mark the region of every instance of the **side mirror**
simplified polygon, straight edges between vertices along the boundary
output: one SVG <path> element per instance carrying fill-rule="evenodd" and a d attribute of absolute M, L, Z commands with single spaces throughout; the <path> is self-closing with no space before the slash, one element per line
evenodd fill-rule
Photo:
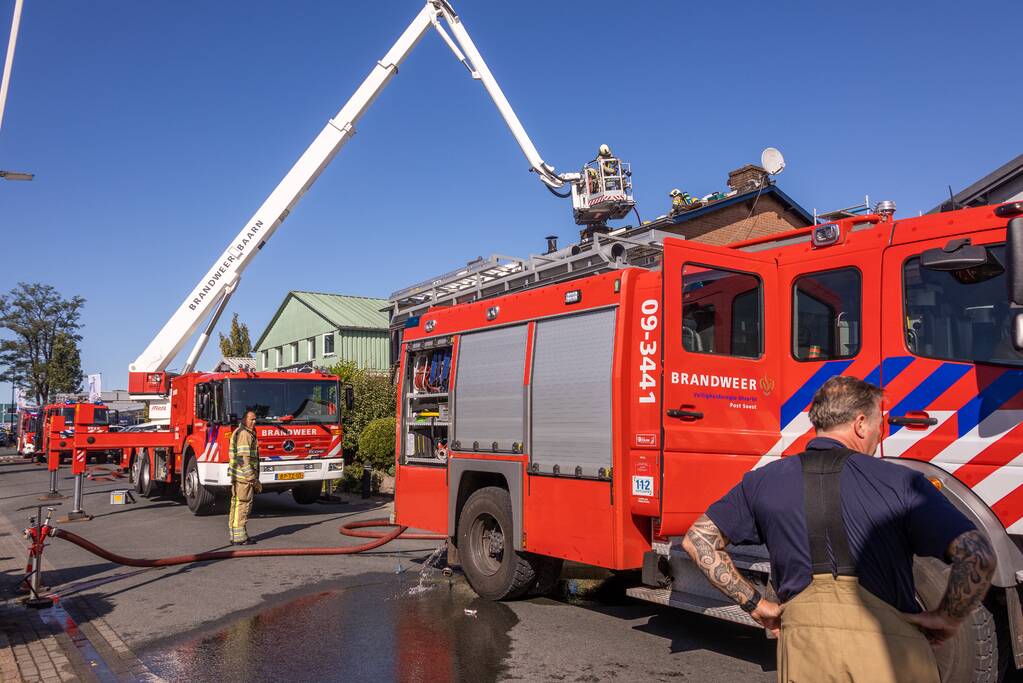
<path fill-rule="evenodd" d="M 1016 351 L 1023 352 L 1023 312 L 1017 312 L 1012 316 L 1011 329 L 1011 339 L 1013 346 Z"/>
<path fill-rule="evenodd" d="M 354 409 L 355 403 L 355 394 L 354 389 L 352 385 L 345 385 L 344 390 L 344 398 L 345 406 L 346 410 L 350 411 Z"/>
<path fill-rule="evenodd" d="M 958 271 L 985 265 L 988 261 L 987 249 L 979 245 L 971 245 L 968 240 L 956 240 L 949 242 L 944 248 L 933 248 L 921 253 L 920 263 L 923 268 L 936 271 Z"/>
<path fill-rule="evenodd" d="M 1008 296 L 1009 301 L 1018 305 L 1023 305 L 1023 217 L 1017 217 L 1008 222 L 1006 233 L 1006 261 Z"/>

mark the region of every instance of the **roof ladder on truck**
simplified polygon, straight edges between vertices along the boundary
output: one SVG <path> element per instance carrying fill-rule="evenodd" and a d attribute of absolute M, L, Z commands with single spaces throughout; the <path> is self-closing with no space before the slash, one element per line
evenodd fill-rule
<path fill-rule="evenodd" d="M 389 298 L 392 330 L 402 328 L 409 319 L 424 313 L 432 306 L 461 304 L 499 296 L 523 290 L 627 267 L 655 268 L 659 266 L 665 233 L 654 230 L 627 238 L 619 235 L 594 233 L 591 238 L 570 246 L 523 258 L 494 255 L 469 262 L 465 266 L 392 293 Z"/>

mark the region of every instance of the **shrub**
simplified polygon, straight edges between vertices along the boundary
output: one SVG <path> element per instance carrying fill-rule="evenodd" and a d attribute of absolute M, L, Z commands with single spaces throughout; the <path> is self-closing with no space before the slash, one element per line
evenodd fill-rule
<path fill-rule="evenodd" d="M 341 378 L 342 384 L 352 384 L 355 395 L 355 405 L 352 411 L 344 411 L 342 420 L 343 434 L 343 448 L 348 452 L 355 452 L 359 446 L 359 438 L 368 424 L 379 418 L 389 417 L 393 419 L 396 413 L 396 390 L 386 373 L 374 373 L 363 370 L 350 361 L 342 361 L 326 371 Z"/>
<path fill-rule="evenodd" d="M 364 471 L 363 465 L 359 462 L 355 462 L 345 466 L 343 476 L 339 483 L 338 488 L 347 493 L 359 494 L 362 490 L 362 479 Z M 378 494 L 383 477 L 382 473 L 374 470 L 371 482 L 371 491 Z"/>
<path fill-rule="evenodd" d="M 359 460 L 371 466 L 374 470 L 387 471 L 394 465 L 395 453 L 395 441 L 396 419 L 392 417 L 385 417 L 375 419 L 368 423 L 361 433 L 358 442 L 358 448 Z"/>

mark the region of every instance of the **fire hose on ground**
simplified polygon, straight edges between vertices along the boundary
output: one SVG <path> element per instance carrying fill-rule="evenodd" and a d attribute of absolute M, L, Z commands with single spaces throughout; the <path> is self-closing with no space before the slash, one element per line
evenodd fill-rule
<path fill-rule="evenodd" d="M 349 555 L 370 551 L 400 538 L 410 540 L 447 540 L 443 534 L 417 532 L 407 533 L 408 527 L 395 524 L 386 519 L 374 519 L 349 522 L 339 528 L 339 534 L 350 537 L 373 539 L 360 545 L 298 548 L 271 548 L 213 551 L 159 558 L 134 558 L 112 552 L 76 534 L 50 525 L 53 508 L 49 507 L 45 521 L 41 520 L 41 512 L 32 520 L 33 526 L 26 530 L 26 536 L 31 542 L 26 580 L 32 595 L 28 603 L 42 606 L 50 603 L 49 599 L 41 595 L 41 567 L 43 550 L 47 538 L 59 538 L 78 546 L 90 553 L 115 564 L 141 568 L 164 567 L 201 562 L 256 557 Z M 369 530 L 381 527 L 393 527 L 388 531 Z"/>

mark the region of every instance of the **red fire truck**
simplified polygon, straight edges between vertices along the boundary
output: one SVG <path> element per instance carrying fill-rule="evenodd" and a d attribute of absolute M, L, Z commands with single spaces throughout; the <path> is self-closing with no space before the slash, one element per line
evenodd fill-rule
<path fill-rule="evenodd" d="M 39 421 L 40 411 L 35 409 L 20 409 L 17 416 L 16 437 L 16 446 L 18 454 L 24 456 L 34 455 L 38 452 L 40 442 L 38 438 Z"/>
<path fill-rule="evenodd" d="M 460 563 L 477 594 L 506 600 L 549 585 L 565 559 L 615 570 L 642 569 L 642 583 L 629 590 L 632 596 L 746 624 L 756 624 L 712 588 L 680 548 L 681 537 L 700 514 L 751 469 L 802 450 L 813 432 L 806 414 L 813 394 L 828 378 L 841 373 L 861 377 L 885 388 L 888 432 L 879 455 L 923 473 L 991 539 L 1000 559 L 992 591 L 940 662 L 948 680 L 991 680 L 1000 659 L 1023 654 L 1023 619 L 1018 592 L 1023 576 L 1023 311 L 1023 202 L 895 220 L 893 204 L 884 202 L 875 212 L 720 248 L 636 229 L 608 234 L 519 263 L 484 261 L 392 296 L 401 335 L 395 517 L 398 523 L 448 534 L 452 561 Z M 920 560 L 915 567 L 920 601 L 932 607 L 942 598 L 944 565 Z M 764 549 L 736 548 L 737 565 L 766 593 L 771 589 Z"/>

